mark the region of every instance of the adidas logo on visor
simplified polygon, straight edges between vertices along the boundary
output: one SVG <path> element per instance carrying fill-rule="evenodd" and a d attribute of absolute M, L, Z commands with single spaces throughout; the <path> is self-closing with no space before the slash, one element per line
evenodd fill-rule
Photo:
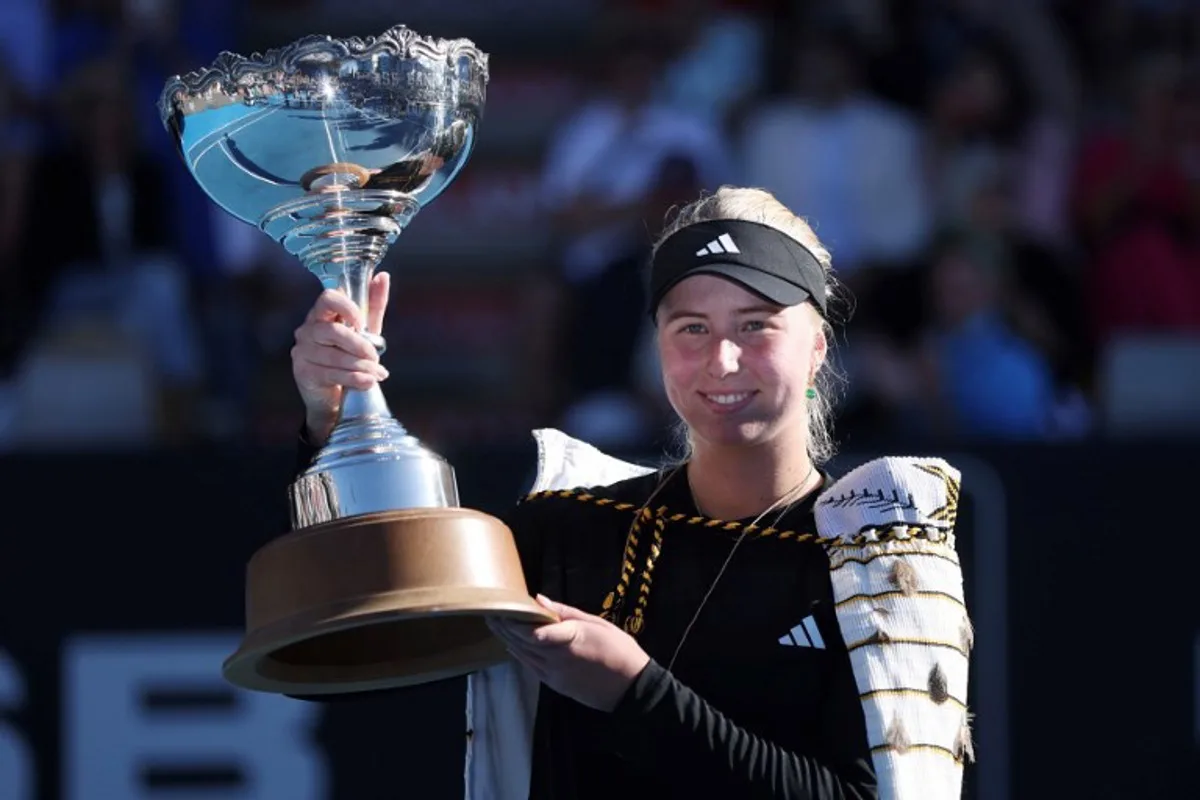
<path fill-rule="evenodd" d="M 701 249 L 696 252 L 696 256 L 700 257 L 725 253 L 740 253 L 740 251 L 729 234 L 724 234 L 709 243 L 706 247 Z"/>

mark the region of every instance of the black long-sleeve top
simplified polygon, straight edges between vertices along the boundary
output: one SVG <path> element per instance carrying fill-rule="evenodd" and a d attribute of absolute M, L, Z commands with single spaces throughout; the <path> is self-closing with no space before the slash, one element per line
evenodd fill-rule
<path fill-rule="evenodd" d="M 592 710 L 543 686 L 539 694 L 533 744 L 530 800 L 567 800 L 702 797 L 824 800 L 877 797 L 864 720 L 848 654 L 835 619 L 827 556 L 820 547 L 796 535 L 814 531 L 811 494 L 776 521 L 773 511 L 741 543 L 677 654 L 683 634 L 737 540 L 741 524 L 713 525 L 696 511 L 683 469 L 662 487 L 629 536 L 634 517 L 665 475 L 658 473 L 579 493 L 553 493 L 524 499 L 503 516 L 514 535 L 530 591 L 608 618 L 634 635 L 652 659 L 611 714 Z M 300 462 L 307 465 L 313 452 L 302 444 Z"/>

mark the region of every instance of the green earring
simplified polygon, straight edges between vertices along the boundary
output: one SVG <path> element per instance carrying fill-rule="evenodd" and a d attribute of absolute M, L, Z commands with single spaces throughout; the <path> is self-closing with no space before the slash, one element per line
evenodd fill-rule
<path fill-rule="evenodd" d="M 808 399 L 814 399 L 817 395 L 816 388 L 810 387 L 806 390 L 805 394 Z"/>

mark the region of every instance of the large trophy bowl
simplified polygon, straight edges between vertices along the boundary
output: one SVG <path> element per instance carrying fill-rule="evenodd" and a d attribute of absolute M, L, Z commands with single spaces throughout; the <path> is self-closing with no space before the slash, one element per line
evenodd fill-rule
<path fill-rule="evenodd" d="M 348 390 L 331 438 L 289 490 L 292 529 L 256 551 L 246 568 L 245 637 L 223 666 L 227 681 L 247 689 L 298 696 L 350 693 L 422 683 L 466 673 L 504 660 L 506 652 L 484 624 L 489 615 L 544 623 L 553 617 L 529 596 L 511 531 L 495 517 L 460 507 L 454 471 L 445 459 L 423 446 L 392 415 L 378 386 L 368 391 Z M 488 80 L 488 57 L 467 40 L 430 40 L 401 25 L 368 39 L 308 36 L 281 48 L 247 58 L 223 52 L 210 67 L 168 80 L 158 103 L 161 117 L 191 175 L 217 205 L 278 241 L 328 288 L 343 291 L 364 309 L 370 280 L 390 245 L 418 212 L 450 184 L 473 151 Z"/>

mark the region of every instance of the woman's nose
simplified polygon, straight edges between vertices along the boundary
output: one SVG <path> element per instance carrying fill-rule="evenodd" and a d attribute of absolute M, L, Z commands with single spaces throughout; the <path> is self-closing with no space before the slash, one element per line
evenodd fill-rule
<path fill-rule="evenodd" d="M 727 339 L 720 339 L 715 344 L 709 366 L 711 376 L 719 379 L 735 373 L 739 370 L 740 348 L 733 342 Z"/>

